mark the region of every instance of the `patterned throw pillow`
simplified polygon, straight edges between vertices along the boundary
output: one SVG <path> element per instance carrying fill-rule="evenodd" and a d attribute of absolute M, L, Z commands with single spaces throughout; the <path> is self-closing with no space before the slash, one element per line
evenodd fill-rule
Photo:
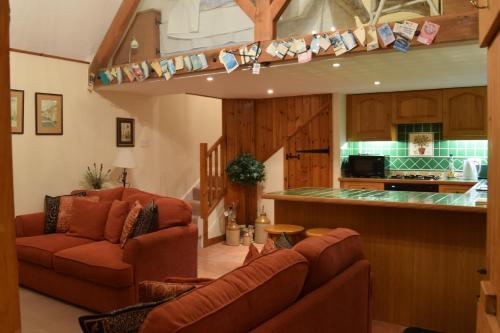
<path fill-rule="evenodd" d="M 197 286 L 189 284 L 171 283 L 153 281 L 144 281 L 139 284 L 138 290 L 139 296 L 139 302 L 153 302 L 162 300 L 170 298 L 174 298 L 186 292 L 195 288 Z"/>
<path fill-rule="evenodd" d="M 277 249 L 282 248 L 289 249 L 293 247 L 293 243 L 286 233 L 281 233 L 280 237 L 275 241 L 275 245 Z"/>
<path fill-rule="evenodd" d="M 45 214 L 44 233 L 46 234 L 55 233 L 57 230 L 58 215 L 59 215 L 60 200 L 62 197 L 73 196 L 86 196 L 86 192 L 79 192 L 69 195 L 52 197 L 47 195 L 45 196 L 44 207 Z"/>
<path fill-rule="evenodd" d="M 72 209 L 75 196 L 71 195 L 72 196 L 64 196 L 60 197 L 59 210 L 56 228 L 56 233 L 64 233 L 68 231 L 70 226 L 70 222 L 72 214 Z M 83 199 L 93 202 L 99 202 L 99 197 L 94 196 L 90 196 Z"/>
<path fill-rule="evenodd" d="M 243 265 L 245 265 L 254 259 L 260 257 L 261 255 L 255 245 L 253 243 L 249 245 L 249 249 L 247 255 L 244 260 Z"/>
<path fill-rule="evenodd" d="M 82 316 L 78 319 L 83 332 L 86 333 L 134 333 L 138 332 L 142 324 L 149 313 L 152 310 L 156 307 L 170 300 L 168 299 L 157 302 L 153 302 L 135 305 L 107 313 L 95 315 Z"/>
<path fill-rule="evenodd" d="M 128 215 L 125 221 L 120 239 L 120 244 L 121 248 L 124 248 L 125 244 L 128 239 L 132 237 L 141 209 L 143 208 L 139 201 L 136 201 L 133 206 Z"/>
<path fill-rule="evenodd" d="M 153 200 L 148 206 L 143 208 L 140 212 L 134 230 L 133 237 L 135 237 L 155 231 L 158 229 L 158 209 L 156 205 Z"/>

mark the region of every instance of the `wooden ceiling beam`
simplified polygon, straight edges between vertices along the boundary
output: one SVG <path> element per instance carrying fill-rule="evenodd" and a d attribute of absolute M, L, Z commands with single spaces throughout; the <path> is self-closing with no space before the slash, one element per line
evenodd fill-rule
<path fill-rule="evenodd" d="M 123 0 L 123 1 L 118 10 L 95 55 L 89 67 L 89 73 L 95 73 L 99 68 L 106 67 L 113 54 L 117 48 L 130 22 L 134 15 L 141 0 Z"/>
<path fill-rule="evenodd" d="M 255 22 L 256 12 L 256 8 L 254 4 L 253 4 L 251 0 L 235 0 L 235 1 L 238 5 L 249 18 L 254 22 Z"/>
<path fill-rule="evenodd" d="M 259 41 L 270 40 L 276 38 L 276 23 L 279 18 L 288 5 L 291 0 L 256 0 L 255 6 L 251 0 L 235 0 L 235 1 L 243 11 L 254 23 L 254 40 Z"/>
<path fill-rule="evenodd" d="M 274 21 L 277 21 L 281 16 L 289 4 L 291 0 L 273 0 L 271 4 L 271 15 Z"/>

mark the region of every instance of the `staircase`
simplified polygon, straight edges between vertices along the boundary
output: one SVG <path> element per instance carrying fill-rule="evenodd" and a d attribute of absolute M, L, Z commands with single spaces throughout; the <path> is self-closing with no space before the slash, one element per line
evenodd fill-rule
<path fill-rule="evenodd" d="M 202 243 L 203 231 L 203 222 L 201 218 L 201 200 L 200 202 L 201 196 L 200 185 L 198 182 L 191 190 L 190 192 L 185 195 L 184 200 L 189 203 L 192 207 L 192 223 L 197 225 L 199 230 L 198 239 L 198 243 L 201 248 Z"/>

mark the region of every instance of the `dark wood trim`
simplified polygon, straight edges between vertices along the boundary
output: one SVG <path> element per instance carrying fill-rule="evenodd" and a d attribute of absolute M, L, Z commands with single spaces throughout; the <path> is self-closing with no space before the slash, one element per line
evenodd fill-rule
<path fill-rule="evenodd" d="M 86 64 L 90 64 L 90 62 L 82 60 L 71 58 L 64 57 L 53 55 L 41 53 L 25 50 L 13 48 L 8 49 L 12 52 L 27 54 L 37 56 L 44 57 L 61 60 Z"/>
<path fill-rule="evenodd" d="M 95 73 L 100 68 L 107 66 L 115 51 L 118 47 L 126 31 L 129 24 L 135 13 L 140 2 L 140 0 L 123 0 L 123 1 L 117 12 L 102 41 L 89 67 L 89 73 Z"/>
<path fill-rule="evenodd" d="M 19 132 L 11 132 L 11 134 L 15 135 L 24 134 L 25 114 L 25 97 L 24 90 L 12 89 L 9 90 L 12 92 L 21 92 L 22 94 L 22 120 L 21 131 Z"/>
<path fill-rule="evenodd" d="M 40 92 L 36 92 L 35 95 L 35 131 L 36 135 L 49 135 L 49 136 L 53 135 L 55 136 L 60 135 L 62 136 L 64 132 L 64 123 L 63 114 L 64 116 L 63 107 L 64 103 L 63 102 L 63 94 L 45 93 Z M 56 96 L 61 97 L 61 129 L 60 133 L 40 133 L 38 127 L 38 102 L 37 104 L 38 99 L 38 95 L 43 95 Z"/>
<path fill-rule="evenodd" d="M 1 74 L 0 79 L 0 273 L 0 317 L 1 331 L 7 333 L 21 333 L 17 261 L 15 241 L 14 206 L 11 127 L 10 118 L 10 79 L 9 46 L 9 24 L 10 18 L 9 1 L 0 1 L 0 70 Z"/>

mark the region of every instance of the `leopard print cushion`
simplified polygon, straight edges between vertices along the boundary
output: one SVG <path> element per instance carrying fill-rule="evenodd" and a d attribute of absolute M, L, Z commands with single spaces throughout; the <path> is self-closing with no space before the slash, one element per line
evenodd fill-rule
<path fill-rule="evenodd" d="M 79 196 L 81 197 L 86 196 L 86 192 L 78 192 L 70 195 L 59 196 L 53 197 L 47 195 L 45 196 L 44 207 L 45 216 L 44 229 L 45 234 L 55 233 L 57 230 L 57 225 L 60 207 L 60 199 L 63 197 Z"/>
<path fill-rule="evenodd" d="M 148 314 L 155 307 L 168 301 L 168 299 L 155 302 L 135 305 L 111 312 L 103 314 L 84 316 L 79 318 L 79 322 L 83 332 L 86 333 L 137 333 Z"/>
<path fill-rule="evenodd" d="M 135 237 L 155 231 L 158 229 L 158 209 L 155 203 L 151 202 L 148 206 L 142 208 L 137 219 L 137 222 L 134 229 L 133 237 Z"/>
<path fill-rule="evenodd" d="M 192 284 L 174 283 L 170 283 L 154 281 L 144 281 L 139 284 L 139 302 L 150 302 L 164 300 L 162 299 L 174 298 L 196 287 Z"/>

